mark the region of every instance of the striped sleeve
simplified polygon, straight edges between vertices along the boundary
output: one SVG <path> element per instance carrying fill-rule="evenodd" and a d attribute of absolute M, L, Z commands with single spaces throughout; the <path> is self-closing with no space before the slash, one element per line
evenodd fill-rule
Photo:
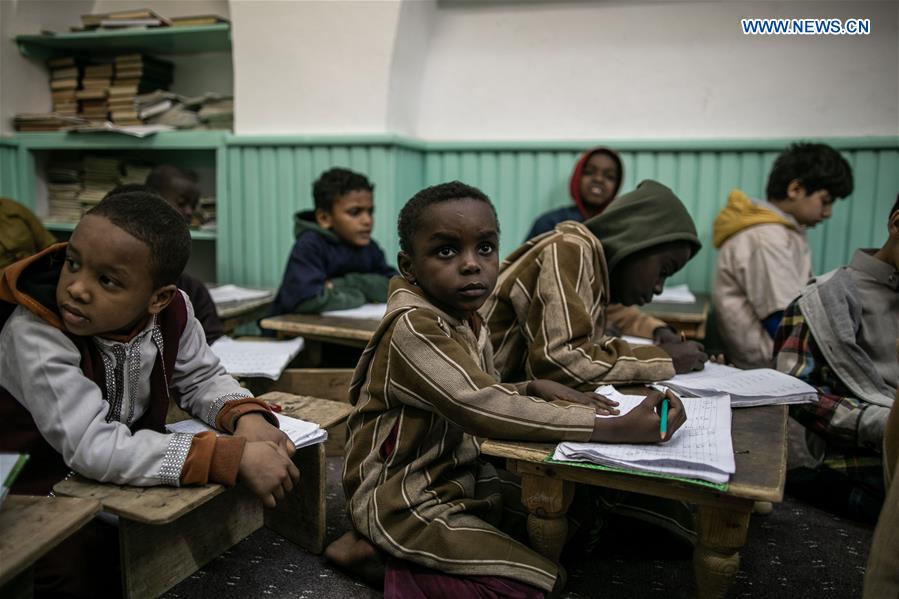
<path fill-rule="evenodd" d="M 500 383 L 483 371 L 470 352 L 441 326 L 433 313 L 422 310 L 412 310 L 400 317 L 392 335 L 390 349 L 391 375 L 389 397 L 425 410 L 438 412 L 445 418 L 472 435 L 502 439 L 526 439 L 536 441 L 589 440 L 596 414 L 592 408 L 577 404 L 548 402 L 516 393 L 515 386 Z"/>
<path fill-rule="evenodd" d="M 672 377 L 675 373 L 670 357 L 662 350 L 653 346 L 633 347 L 621 339 L 609 338 L 595 341 L 597 314 L 606 307 L 599 305 L 600 287 L 603 283 L 598 280 L 592 252 L 581 243 L 561 237 L 557 242 L 547 245 L 541 255 L 540 269 L 536 283 L 535 298 L 530 302 L 526 334 L 532 337 L 528 353 L 529 374 L 535 378 L 544 378 L 590 390 L 601 384 L 654 381 Z"/>

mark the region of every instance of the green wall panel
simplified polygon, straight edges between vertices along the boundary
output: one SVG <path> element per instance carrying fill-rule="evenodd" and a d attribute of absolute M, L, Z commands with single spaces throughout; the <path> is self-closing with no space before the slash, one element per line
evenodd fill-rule
<path fill-rule="evenodd" d="M 22 170 L 19 163 L 20 157 L 18 146 L 14 143 L 0 140 L 0 196 L 7 197 L 21 201 L 23 195 L 20 183 Z"/>
<path fill-rule="evenodd" d="M 396 238 L 396 217 L 403 203 L 422 186 L 423 158 L 419 151 L 398 145 L 370 144 L 287 144 L 261 140 L 247 143 L 236 137 L 229 141 L 226 153 L 228 197 L 232 200 L 219 207 L 219 233 L 218 242 L 219 280 L 254 286 L 275 287 L 279 284 L 293 241 L 293 215 L 296 211 L 313 209 L 312 184 L 323 171 L 340 165 L 366 174 L 375 186 L 375 214 L 374 237 L 383 248 L 390 262 L 394 263 L 398 245 Z"/>
<path fill-rule="evenodd" d="M 697 141 L 685 149 L 625 149 L 621 153 L 625 174 L 621 190 L 626 193 L 644 179 L 656 179 L 668 185 L 681 197 L 694 219 L 704 247 L 685 269 L 672 278 L 672 283 L 687 282 L 694 291 L 707 292 L 711 290 L 715 256 L 711 241 L 712 224 L 732 188 L 739 188 L 753 197 L 763 197 L 767 174 L 778 152 L 770 149 L 772 143 L 762 139 L 755 150 L 748 144 L 718 149 L 713 141 L 705 151 Z M 563 148 L 543 151 L 498 149 L 476 152 L 453 148 L 428 150 L 425 159 L 425 183 L 429 185 L 458 178 L 485 191 L 495 203 L 502 228 L 502 255 L 508 254 L 523 240 L 533 221 L 541 212 L 570 203 L 567 188 L 568 180 L 578 152 Z M 851 140 L 844 140 L 841 149 L 854 168 L 856 184 L 854 193 L 847 199 L 837 203 L 831 220 L 811 231 L 809 235 L 816 272 L 823 272 L 845 263 L 857 247 L 879 246 L 884 239 L 886 214 L 899 193 L 899 153 L 895 140 L 884 143 L 884 147 L 872 148 L 866 143 L 858 143 L 862 147 L 854 150 Z"/>
<path fill-rule="evenodd" d="M 542 212 L 568 203 L 568 177 L 577 157 L 591 142 L 422 142 L 392 135 L 328 136 L 199 136 L 167 134 L 152 142 L 117 140 L 118 145 L 164 150 L 168 148 L 215 150 L 219 226 L 216 248 L 218 281 L 265 287 L 278 286 L 293 239 L 293 212 L 312 208 L 311 184 L 323 170 L 340 165 L 365 173 L 375 184 L 375 238 L 393 263 L 398 249 L 396 218 L 405 201 L 424 186 L 457 179 L 481 188 L 496 204 L 502 231 L 502 255 L 510 253 L 523 239 L 534 219 Z M 710 291 L 715 258 L 711 242 L 712 224 L 730 189 L 737 186 L 753 197 L 762 197 L 768 169 L 789 140 L 622 141 L 608 143 L 621 151 L 625 174 L 621 190 L 628 191 L 645 178 L 656 178 L 676 190 L 695 219 L 704 249 L 672 282 L 688 282 L 695 291 Z M 856 187 L 851 197 L 836 204 L 833 219 L 809 232 L 815 271 L 823 272 L 846 262 L 855 248 L 880 245 L 884 239 L 886 214 L 899 192 L 899 141 L 896 137 L 824 139 L 844 153 L 854 167 Z M 17 197 L 27 204 L 32 201 L 34 182 L 32 150 L 71 145 L 73 150 L 101 143 L 87 136 L 71 141 L 60 134 L 29 134 L 0 139 L 0 194 Z"/>

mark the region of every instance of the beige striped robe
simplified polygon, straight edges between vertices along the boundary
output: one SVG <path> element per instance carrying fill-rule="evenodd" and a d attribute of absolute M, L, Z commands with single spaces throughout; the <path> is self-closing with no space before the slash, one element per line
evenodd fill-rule
<path fill-rule="evenodd" d="M 483 575 L 508 577 L 549 591 L 558 575 L 556 565 L 496 528 L 504 511 L 499 478 L 493 466 L 479 460 L 479 437 L 541 441 L 588 440 L 593 428 L 595 410 L 583 405 L 547 402 L 520 394 L 516 386 L 496 382 L 489 336 L 485 326 L 476 334 L 468 323 L 458 321 L 429 303 L 417 288 L 398 277 L 392 280 L 387 314 L 362 355 L 349 390 L 355 408 L 348 421 L 349 434 L 343 481 L 352 521 L 357 530 L 388 554 L 454 575 Z M 391 440 L 396 442 L 392 455 L 386 452 Z"/>
<path fill-rule="evenodd" d="M 556 226 L 554 230 L 532 239 L 513 252 L 502 264 L 496 290 L 481 310 L 488 323 L 497 367 L 502 380 L 549 379 L 584 390 L 593 390 L 600 384 L 658 381 L 672 377 L 675 373 L 670 356 L 660 349 L 652 346 L 633 347 L 621 339 L 603 336 L 609 300 L 609 277 L 602 247 L 598 239 L 582 224 L 568 220 Z"/>

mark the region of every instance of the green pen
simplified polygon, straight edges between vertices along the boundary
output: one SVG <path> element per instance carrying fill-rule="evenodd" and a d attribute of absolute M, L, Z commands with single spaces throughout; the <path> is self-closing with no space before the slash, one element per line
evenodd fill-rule
<path fill-rule="evenodd" d="M 667 422 L 669 405 L 669 401 L 666 396 L 668 389 L 660 385 L 650 384 L 649 387 L 663 394 L 663 399 L 660 406 L 660 439 L 665 440 L 667 433 Z"/>

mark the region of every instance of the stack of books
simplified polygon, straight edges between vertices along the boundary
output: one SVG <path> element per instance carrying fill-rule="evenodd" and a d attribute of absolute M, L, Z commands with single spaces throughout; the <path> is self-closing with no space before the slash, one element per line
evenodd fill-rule
<path fill-rule="evenodd" d="M 80 114 L 84 118 L 94 121 L 105 121 L 108 116 L 109 109 L 107 100 L 109 88 L 112 82 L 114 67 L 111 63 L 89 65 L 85 67 L 80 90 L 75 93 L 81 104 Z"/>
<path fill-rule="evenodd" d="M 135 9 L 113 12 L 82 15 L 81 20 L 83 30 L 107 29 L 116 29 L 138 27 L 155 27 L 172 25 L 170 20 L 149 9 Z"/>
<path fill-rule="evenodd" d="M 121 173 L 121 160 L 115 157 L 94 155 L 86 155 L 83 159 L 83 189 L 77 198 L 86 212 L 101 201 L 105 195 L 119 184 Z"/>
<path fill-rule="evenodd" d="M 109 90 L 109 99 L 111 119 L 114 123 L 122 125 L 141 125 L 144 121 L 139 112 L 135 100 L 138 95 L 154 91 L 167 89 L 172 82 L 174 66 L 171 62 L 141 54 L 137 53 L 115 56 L 115 78 Z"/>
<path fill-rule="evenodd" d="M 74 57 L 61 57 L 48 60 L 47 66 L 50 72 L 50 86 L 53 112 L 59 115 L 73 117 L 78 116 L 78 107 L 76 93 L 80 86 L 81 71 L 77 62 Z"/>
<path fill-rule="evenodd" d="M 223 98 L 221 99 L 213 99 L 204 103 L 198 112 L 200 119 L 204 124 L 205 128 L 210 129 L 222 129 L 229 130 L 233 128 L 234 111 L 233 98 Z"/>
<path fill-rule="evenodd" d="M 82 192 L 81 173 L 82 164 L 80 160 L 53 159 L 47 166 L 48 212 L 47 221 L 61 223 L 78 222 L 82 215 L 82 207 L 77 197 Z"/>

